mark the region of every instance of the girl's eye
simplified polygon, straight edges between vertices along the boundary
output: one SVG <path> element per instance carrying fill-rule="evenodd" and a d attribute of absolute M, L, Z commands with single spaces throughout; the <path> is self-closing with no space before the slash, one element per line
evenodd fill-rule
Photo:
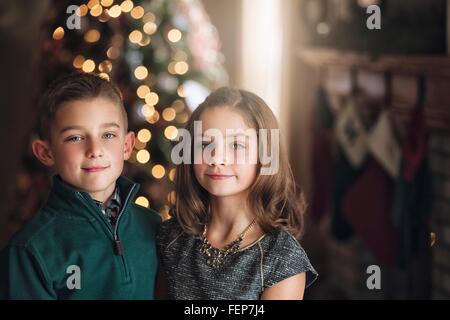
<path fill-rule="evenodd" d="M 70 142 L 74 142 L 81 141 L 82 139 L 82 137 L 80 136 L 72 136 L 67 138 L 66 137 L 65 141 Z"/>
<path fill-rule="evenodd" d="M 102 136 L 107 139 L 111 139 L 115 137 L 116 137 L 116 135 L 112 133 L 106 133 Z"/>
<path fill-rule="evenodd" d="M 234 150 L 245 149 L 245 145 L 241 143 L 234 142 L 232 146 Z"/>
<path fill-rule="evenodd" d="M 210 142 L 203 142 L 202 145 L 202 149 L 204 149 L 210 144 L 212 143 Z"/>

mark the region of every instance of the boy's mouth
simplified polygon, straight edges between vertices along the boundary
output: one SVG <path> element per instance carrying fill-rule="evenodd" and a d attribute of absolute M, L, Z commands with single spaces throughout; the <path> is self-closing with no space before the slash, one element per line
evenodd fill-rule
<path fill-rule="evenodd" d="M 85 171 L 91 173 L 100 172 L 110 167 L 108 166 L 94 166 L 92 167 L 87 167 L 81 168 Z"/>

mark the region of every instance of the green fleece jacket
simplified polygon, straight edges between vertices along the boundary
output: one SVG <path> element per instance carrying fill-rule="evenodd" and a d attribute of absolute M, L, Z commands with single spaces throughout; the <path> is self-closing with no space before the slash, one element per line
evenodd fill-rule
<path fill-rule="evenodd" d="M 121 176 L 117 181 L 122 201 L 122 206 L 114 229 L 88 193 L 77 191 L 62 181 L 59 176 L 55 176 L 48 200 L 35 216 L 11 239 L 9 243 L 0 253 L 0 298 L 5 299 L 154 299 L 157 262 L 155 243 L 155 232 L 162 219 L 156 212 L 137 205 L 132 201 L 140 186 Z"/>

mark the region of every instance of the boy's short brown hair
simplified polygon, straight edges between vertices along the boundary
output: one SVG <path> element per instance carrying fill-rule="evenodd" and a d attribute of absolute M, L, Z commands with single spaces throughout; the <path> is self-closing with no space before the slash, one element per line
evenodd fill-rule
<path fill-rule="evenodd" d="M 100 97 L 108 99 L 116 104 L 121 108 L 123 116 L 125 133 L 127 130 L 127 114 L 123 104 L 123 99 L 119 90 L 115 85 L 99 76 L 94 74 L 76 72 L 57 79 L 53 81 L 44 93 L 39 104 L 39 113 L 38 117 L 37 133 L 40 139 L 50 141 L 50 134 L 52 122 L 54 121 L 57 110 L 63 105 L 69 102 L 79 100 L 96 98 Z"/>

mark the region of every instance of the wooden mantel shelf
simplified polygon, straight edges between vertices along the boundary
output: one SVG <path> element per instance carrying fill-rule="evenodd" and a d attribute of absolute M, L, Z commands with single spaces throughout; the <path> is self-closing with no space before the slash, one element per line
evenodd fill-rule
<path fill-rule="evenodd" d="M 330 49 L 298 47 L 297 52 L 298 57 L 308 64 L 319 67 L 324 66 L 337 66 L 365 68 L 376 71 L 392 71 L 428 75 L 435 75 L 450 76 L 450 56 L 440 55 L 375 55 L 368 53 L 359 53 L 352 51 L 342 51 Z"/>

